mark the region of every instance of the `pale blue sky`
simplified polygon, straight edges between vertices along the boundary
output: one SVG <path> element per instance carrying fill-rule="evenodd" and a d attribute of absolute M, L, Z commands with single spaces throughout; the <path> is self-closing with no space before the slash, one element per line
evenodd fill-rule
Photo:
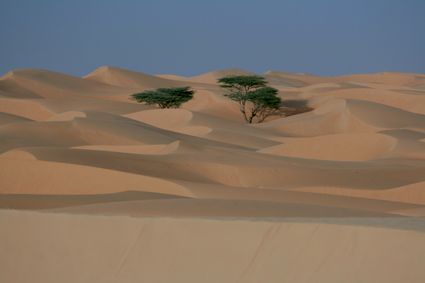
<path fill-rule="evenodd" d="M 96 0 L 0 0 L 0 75 L 14 68 L 28 67 L 49 69 L 76 75 L 83 75 L 102 65 L 111 65 L 151 73 L 171 73 L 185 75 L 192 75 L 216 69 L 231 68 L 241 68 L 256 72 L 271 70 L 312 73 L 326 75 L 388 71 L 425 72 L 425 0 L 257 0 L 208 0 L 174 0 Z"/>

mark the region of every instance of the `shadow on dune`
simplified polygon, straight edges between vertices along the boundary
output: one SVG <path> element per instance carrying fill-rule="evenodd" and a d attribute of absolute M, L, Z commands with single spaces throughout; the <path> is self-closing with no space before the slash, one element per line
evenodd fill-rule
<path fill-rule="evenodd" d="M 24 194 L 2 194 L 0 198 L 0 208 L 15 209 L 24 209 L 28 210 L 39 209 L 47 209 L 69 207 L 102 203 L 108 203 L 128 201 L 154 200 L 165 199 L 170 199 L 187 198 L 185 197 L 176 195 L 159 193 L 134 191 L 125 191 L 123 192 L 106 194 L 74 195 L 46 195 Z"/>
<path fill-rule="evenodd" d="M 281 110 L 280 108 L 281 115 L 288 116 L 299 114 L 312 111 L 315 109 L 311 107 L 310 107 L 308 102 L 307 100 L 299 99 L 292 99 L 290 100 L 283 100 L 281 104 Z"/>

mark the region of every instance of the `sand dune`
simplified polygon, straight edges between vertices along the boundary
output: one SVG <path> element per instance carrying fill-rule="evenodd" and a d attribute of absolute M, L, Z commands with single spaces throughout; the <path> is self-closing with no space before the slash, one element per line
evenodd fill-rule
<path fill-rule="evenodd" d="M 425 96 L 416 94 L 406 94 L 405 91 L 384 90 L 373 88 L 361 88 L 356 87 L 352 88 L 325 89 L 325 92 L 322 88 L 318 93 L 317 89 L 313 89 L 313 92 L 312 96 L 319 96 L 319 100 L 325 97 L 335 97 L 355 100 L 359 100 L 371 102 L 411 112 L 421 114 L 425 114 L 425 110 L 420 106 L 425 103 Z M 308 91 L 305 95 L 305 96 L 310 95 Z"/>
<path fill-rule="evenodd" d="M 422 85 L 425 81 L 425 75 L 421 74 L 398 73 L 394 72 L 373 73 L 367 74 L 358 74 L 342 76 L 330 77 L 322 77 L 316 76 L 309 74 L 291 73 L 276 71 L 269 71 L 264 75 L 272 77 L 275 77 L 282 80 L 292 80 L 301 83 L 301 85 L 296 85 L 299 87 L 302 85 L 310 85 L 322 83 L 342 83 L 347 82 L 364 83 L 368 84 L 369 83 L 386 85 L 397 86 L 410 86 L 414 87 Z"/>
<path fill-rule="evenodd" d="M 86 81 L 101 82 L 110 85 L 128 88 L 137 88 L 142 90 L 144 89 L 164 87 L 175 86 L 181 85 L 176 81 L 161 78 L 141 73 L 110 66 L 102 66 L 97 69 L 84 77 Z"/>
<path fill-rule="evenodd" d="M 262 149 L 260 152 L 277 155 L 297 157 L 309 159 L 335 160 L 362 161 L 376 159 L 384 156 L 391 151 L 396 146 L 397 140 L 388 136 L 380 134 L 368 134 L 358 133 L 356 134 L 348 134 L 326 135 L 309 138 L 298 138 L 288 139 L 286 143 L 280 145 Z"/>
<path fill-rule="evenodd" d="M 46 120 L 56 114 L 46 107 L 41 103 L 37 101 L 27 100 L 8 98 L 0 98 L 0 110 L 2 114 L 9 114 L 20 117 L 25 120 L 25 119 L 30 120 Z"/>
<path fill-rule="evenodd" d="M 81 96 L 84 95 L 97 95 L 103 93 L 107 93 L 120 92 L 120 89 L 109 86 L 102 83 L 89 81 L 80 78 L 45 70 L 22 69 L 20 70 L 12 71 L 5 75 L 1 80 L 11 81 L 18 86 L 29 90 L 44 98 L 50 98 L 61 97 L 72 94 Z M 14 91 L 6 87 L 2 91 L 9 93 Z"/>
<path fill-rule="evenodd" d="M 254 73 L 250 72 L 240 69 L 226 69 L 222 70 L 214 71 L 204 73 L 199 75 L 188 78 L 189 81 L 196 82 L 211 84 L 216 84 L 218 79 L 222 77 L 224 77 L 228 75 L 247 75 L 252 74 Z"/>
<path fill-rule="evenodd" d="M 397 201 L 409 203 L 425 204 L 425 194 L 423 189 L 425 185 L 425 182 L 419 182 L 391 189 L 385 190 L 355 190 L 344 188 L 334 188 L 330 187 L 326 188 L 322 187 L 323 188 L 318 187 L 314 188 L 298 189 L 300 191 L 312 192 L 317 193 L 324 193 L 332 195 L 337 195 L 357 197 L 362 197 L 372 199 L 376 199 L 392 201 Z"/>
<path fill-rule="evenodd" d="M 67 111 L 58 114 L 48 119 L 50 121 L 68 121 L 73 120 L 76 118 L 83 118 L 87 117 L 86 113 L 79 111 Z"/>
<path fill-rule="evenodd" d="M 404 281 L 420 283 L 425 275 L 422 265 L 425 253 L 423 222 L 418 220 L 408 222 L 402 219 L 353 218 L 340 220 L 285 218 L 273 221 L 249 221 L 241 219 L 232 221 L 196 219 L 139 218 L 57 214 L 53 215 L 44 213 L 5 211 L 0 216 L 0 226 L 7 228 L 0 235 L 3 253 L 10 256 L 0 258 L 0 280 L 7 282 L 66 282 L 133 282 L 137 281 L 158 282 L 278 282 L 286 281 L 307 282 L 342 282 L 354 277 L 360 282 L 397 282 Z M 16 272 L 17 267 L 28 272 Z"/>
<path fill-rule="evenodd" d="M 216 80 L 221 76 L 252 74 L 238 69 L 215 71 L 192 77 L 169 75 L 150 75 L 114 67 L 103 66 L 82 78 L 45 70 L 26 69 L 11 71 L 0 79 L 0 230 L 0 282 L 327 282 L 345 282 L 349 278 L 358 278 L 357 282 L 424 282 L 425 226 L 425 75 L 401 73 L 365 74 L 331 77 L 270 71 L 263 75 L 277 89 L 288 109 L 314 109 L 307 112 L 290 116 L 275 116 L 260 124 L 244 124 L 238 105 L 225 97 Z M 129 98 L 130 94 L 147 89 L 172 86 L 191 86 L 196 92 L 194 98 L 179 109 L 161 109 L 137 103 Z"/>
<path fill-rule="evenodd" d="M 4 112 L 0 112 L 0 127 L 1 125 L 5 125 L 7 124 L 20 122 L 31 121 L 30 119 L 19 116 L 13 115 L 14 114 L 9 114 Z"/>
<path fill-rule="evenodd" d="M 316 106 L 314 111 L 275 120 L 265 123 L 257 125 L 257 127 L 276 130 L 280 135 L 298 137 L 309 137 L 342 133 L 369 133 L 381 130 L 374 125 L 363 122 L 360 118 L 352 113 L 351 108 L 351 104 L 347 100 L 339 99 L 330 99 L 323 102 Z"/>
<path fill-rule="evenodd" d="M 179 195 L 190 195 L 189 191 L 183 187 L 175 183 L 169 181 L 138 174 L 132 174 L 97 168 L 68 164 L 36 160 L 32 160 L 28 157 L 4 154 L 0 157 L 0 161 L 2 168 L 0 172 L 1 176 L 1 193 L 5 194 L 79 194 L 112 193 L 133 190 L 139 190 L 151 192 L 167 193 Z"/>
<path fill-rule="evenodd" d="M 92 145 L 75 147 L 73 148 L 79 149 L 83 149 L 103 151 L 107 151 L 127 153 L 134 154 L 168 154 L 178 149 L 179 145 L 179 141 L 176 141 L 169 144 L 149 145 Z"/>

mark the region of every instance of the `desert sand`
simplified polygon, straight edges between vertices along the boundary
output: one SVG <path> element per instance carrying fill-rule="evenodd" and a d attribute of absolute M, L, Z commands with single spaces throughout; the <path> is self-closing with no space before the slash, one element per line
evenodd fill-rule
<path fill-rule="evenodd" d="M 151 75 L 104 65 L 81 78 L 46 70 L 24 69 L 11 71 L 0 78 L 0 282 L 16 283 L 27 282 L 53 283 L 142 282 L 331 282 L 425 282 L 425 74 L 381 73 L 326 77 L 270 71 L 262 75 L 278 90 L 286 108 L 293 110 L 308 106 L 311 111 L 289 116 L 273 116 L 259 124 L 245 124 L 236 103 L 228 99 L 216 82 L 220 76 L 251 73 L 236 69 L 209 72 L 193 77 L 170 75 Z M 194 98 L 177 109 L 161 109 L 136 103 L 129 99 L 130 94 L 148 89 L 173 86 L 191 86 L 196 92 Z"/>

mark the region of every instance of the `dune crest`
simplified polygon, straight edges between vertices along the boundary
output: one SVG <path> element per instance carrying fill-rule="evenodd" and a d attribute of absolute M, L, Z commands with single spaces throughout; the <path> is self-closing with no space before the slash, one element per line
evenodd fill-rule
<path fill-rule="evenodd" d="M 0 153 L 0 158 L 8 159 L 27 160 L 37 160 L 36 157 L 29 152 L 23 150 L 15 149 L 14 150 L 10 150 L 1 154 Z"/>
<path fill-rule="evenodd" d="M 99 82 L 115 86 L 123 87 L 142 90 L 145 89 L 163 87 L 172 86 L 176 86 L 180 84 L 178 82 L 149 75 L 141 73 L 119 68 L 110 66 L 102 66 L 85 76 L 84 79 L 88 81 L 92 81 Z"/>
<path fill-rule="evenodd" d="M 135 154 L 151 154 L 156 155 L 156 154 L 160 155 L 167 154 L 171 153 L 177 150 L 179 146 L 179 141 L 176 141 L 169 144 L 159 145 L 92 145 L 75 147 L 73 148 L 80 149 L 106 151 L 126 153 Z"/>

